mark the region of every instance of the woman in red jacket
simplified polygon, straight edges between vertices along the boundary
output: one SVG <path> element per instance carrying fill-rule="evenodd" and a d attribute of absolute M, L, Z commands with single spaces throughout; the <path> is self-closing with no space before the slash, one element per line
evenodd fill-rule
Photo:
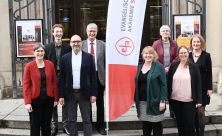
<path fill-rule="evenodd" d="M 178 61 L 178 47 L 177 42 L 171 39 L 170 38 L 170 27 L 167 25 L 163 25 L 162 27 L 161 25 L 160 32 L 161 38 L 158 40 L 154 42 L 152 46 L 157 53 L 158 55 L 158 60 L 156 62 L 160 63 L 164 68 L 167 76 L 168 72 L 170 66 L 172 62 Z M 170 116 L 175 119 L 175 116 L 170 106 Z"/>
<path fill-rule="evenodd" d="M 55 107 L 58 103 L 58 90 L 56 74 L 55 72 L 53 63 L 47 60 L 44 60 L 45 48 L 45 46 L 41 44 L 37 44 L 33 47 L 33 51 L 35 56 L 35 60 L 27 64 L 25 68 L 23 82 L 23 91 L 26 108 L 28 110 L 30 118 L 30 129 L 31 127 L 30 135 L 33 136 L 40 136 L 40 127 L 41 129 L 41 135 L 44 136 L 50 136 L 51 134 L 51 127 L 50 127 L 52 115 L 53 108 L 53 104 Z"/>

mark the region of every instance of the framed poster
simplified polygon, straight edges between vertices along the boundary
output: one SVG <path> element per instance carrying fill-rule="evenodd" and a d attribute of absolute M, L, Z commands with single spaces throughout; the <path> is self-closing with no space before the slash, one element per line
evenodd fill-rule
<path fill-rule="evenodd" d="M 190 41 L 191 37 L 195 34 L 201 34 L 201 14 L 184 14 L 186 15 L 181 14 L 179 15 L 173 15 L 173 38 L 176 42 L 177 41 L 178 46 L 184 46 L 189 47 L 190 45 Z"/>
<path fill-rule="evenodd" d="M 15 31 L 16 37 L 15 35 L 16 41 L 17 56 L 18 58 L 23 57 L 34 57 L 33 50 L 34 45 L 37 44 L 43 44 L 43 40 L 42 35 L 43 27 L 42 23 L 43 23 L 42 19 L 24 19 L 20 20 L 15 20 Z"/>

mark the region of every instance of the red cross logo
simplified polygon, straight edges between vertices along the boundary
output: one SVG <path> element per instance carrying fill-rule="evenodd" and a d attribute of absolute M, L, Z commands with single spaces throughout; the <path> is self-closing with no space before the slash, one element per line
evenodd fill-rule
<path fill-rule="evenodd" d="M 133 43 L 131 39 L 127 37 L 122 37 L 124 38 L 119 39 L 116 44 L 115 46 L 118 52 L 122 55 L 127 56 L 131 54 L 133 52 L 134 48 L 135 48 Z"/>
<path fill-rule="evenodd" d="M 131 0 L 131 3 L 135 3 L 135 0 Z"/>

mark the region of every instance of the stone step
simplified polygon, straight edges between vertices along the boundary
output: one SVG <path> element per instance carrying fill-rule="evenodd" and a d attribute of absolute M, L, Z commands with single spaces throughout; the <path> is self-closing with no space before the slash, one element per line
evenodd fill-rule
<path fill-rule="evenodd" d="M 131 116 L 129 117 L 125 115 L 124 116 L 117 119 L 109 122 L 109 129 L 112 130 L 125 130 L 142 129 L 142 122 L 135 116 Z M 0 128 L 5 128 L 24 129 L 30 129 L 29 116 L 15 115 L 11 114 L 4 118 L 5 119 L 0 120 Z M 221 124 L 222 120 L 222 111 L 216 111 L 212 112 L 207 112 L 205 113 L 206 117 L 206 124 Z M 168 114 L 165 114 L 165 118 L 162 124 L 164 128 L 169 128 L 176 127 L 176 121 L 170 117 L 169 116 Z M 82 120 L 80 116 L 79 118 L 78 116 L 77 121 L 78 130 L 82 130 Z M 58 125 L 59 129 L 62 129 L 62 125 L 61 118 L 60 116 L 59 119 Z M 93 130 L 95 130 L 95 126 L 96 126 L 95 122 L 93 122 Z M 93 118 L 94 121 L 97 119 Z"/>
<path fill-rule="evenodd" d="M 4 128 L 23 129 L 29 129 L 30 126 L 29 121 L 29 116 L 27 110 L 25 110 L 25 106 L 24 101 L 23 99 L 13 99 L 9 100 L 0 100 L 0 128 Z M 127 130 L 142 129 L 142 123 L 137 117 L 136 108 L 132 108 L 120 117 L 115 120 L 109 122 L 109 129 L 112 130 Z M 206 124 L 221 124 L 222 120 L 222 110 L 217 110 L 219 111 L 207 111 L 205 112 L 206 118 Z M 164 128 L 169 128 L 176 127 L 176 121 L 171 118 L 169 114 L 168 106 L 167 104 L 167 109 L 164 115 L 165 117 L 164 121 L 162 123 Z M 58 107 L 58 114 L 59 118 L 58 119 L 59 123 L 58 123 L 60 131 L 62 128 L 62 122 L 61 124 L 62 118 L 62 108 L 60 104 Z M 92 106 L 93 126 L 93 130 L 95 130 L 96 112 L 96 105 L 95 102 Z M 77 120 L 78 130 L 82 130 L 82 120 L 80 111 L 78 108 L 78 113 Z M 221 101 L 221 98 L 216 101 Z M 211 107 L 210 104 L 209 107 Z"/>
<path fill-rule="evenodd" d="M 0 136 L 29 136 L 30 134 L 30 130 L 24 129 L 13 129 L 9 128 L 5 129 L 6 128 L 1 128 L 0 131 Z M 140 129 L 135 129 L 133 130 L 110 130 L 109 132 L 109 136 L 142 136 L 142 130 Z M 212 125 L 206 125 L 205 130 L 205 136 L 221 136 L 222 132 L 222 124 L 214 124 Z M 178 134 L 177 128 L 164 128 L 163 131 L 163 136 L 177 136 Z M 68 136 L 60 131 L 59 132 L 57 135 L 58 136 Z M 93 132 L 93 136 L 101 136 L 98 132 L 94 131 Z M 79 136 L 83 136 L 83 132 L 81 131 L 79 131 Z"/>

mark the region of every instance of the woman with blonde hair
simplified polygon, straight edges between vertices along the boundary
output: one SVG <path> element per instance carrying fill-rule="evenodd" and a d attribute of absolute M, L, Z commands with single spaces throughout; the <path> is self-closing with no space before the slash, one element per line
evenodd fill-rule
<path fill-rule="evenodd" d="M 186 46 L 181 46 L 178 51 L 179 57 L 179 61 L 177 62 L 173 62 L 170 67 L 168 74 L 167 84 L 168 90 L 168 98 L 169 102 L 171 105 L 176 117 L 178 132 L 179 132 L 179 136 L 195 136 L 194 117 L 195 119 L 196 108 L 201 106 L 202 102 L 201 91 L 201 85 L 200 74 L 198 65 L 195 64 L 191 62 L 189 62 L 189 56 L 188 58 L 189 52 Z"/>
<path fill-rule="evenodd" d="M 202 102 L 203 102 L 201 107 L 198 107 L 195 118 L 196 135 L 199 136 L 204 136 L 205 120 L 205 108 L 210 102 L 210 97 L 212 93 L 212 67 L 210 54 L 203 50 L 207 49 L 206 48 L 205 40 L 204 39 L 201 35 L 197 34 L 193 36 L 190 41 L 190 49 L 193 51 L 189 53 L 189 57 L 191 61 L 191 62 L 196 63 L 199 67 L 201 78 L 202 96 Z"/>
<path fill-rule="evenodd" d="M 136 85 L 135 98 L 136 105 L 137 111 L 137 115 L 140 120 L 143 121 L 143 136 L 150 136 L 153 129 L 153 132 L 154 136 L 162 136 L 163 129 L 162 126 L 161 121 L 163 121 L 164 117 L 164 113 L 166 109 L 165 106 L 165 102 L 167 99 L 167 95 L 166 76 L 165 71 L 162 65 L 154 61 L 158 60 L 158 56 L 155 50 L 150 46 L 147 46 L 143 49 L 142 53 L 142 57 L 145 63 L 139 64 L 135 80 Z"/>

